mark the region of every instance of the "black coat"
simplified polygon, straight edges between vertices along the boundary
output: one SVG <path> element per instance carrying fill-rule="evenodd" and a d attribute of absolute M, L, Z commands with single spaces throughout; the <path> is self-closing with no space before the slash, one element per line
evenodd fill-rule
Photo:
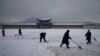
<path fill-rule="evenodd" d="M 42 32 L 41 34 L 40 32 L 40 37 L 43 38 L 45 38 L 46 33 Z"/>
<path fill-rule="evenodd" d="M 22 32 L 20 28 L 19 29 L 19 34 L 22 34 Z"/>
<path fill-rule="evenodd" d="M 3 28 L 2 32 L 2 36 L 5 36 L 5 30 Z"/>
<path fill-rule="evenodd" d="M 69 43 L 69 39 L 71 39 L 69 35 L 69 32 L 65 32 L 64 36 L 63 37 L 62 43 L 70 44 Z"/>
<path fill-rule="evenodd" d="M 86 40 L 90 40 L 91 38 L 91 32 L 88 32 L 84 35 L 86 36 Z"/>

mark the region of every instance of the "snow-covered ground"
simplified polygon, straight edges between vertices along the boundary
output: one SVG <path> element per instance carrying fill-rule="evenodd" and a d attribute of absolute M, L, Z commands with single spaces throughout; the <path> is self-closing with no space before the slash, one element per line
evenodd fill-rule
<path fill-rule="evenodd" d="M 0 30 L 0 56 L 100 56 L 100 43 L 99 45 L 100 41 L 100 29 L 91 29 L 92 35 L 93 38 L 94 36 L 97 40 L 98 41 L 94 41 L 92 38 L 92 44 L 90 45 L 86 45 L 86 43 L 85 36 L 84 36 L 87 31 L 87 29 L 70 29 L 70 35 L 72 38 L 74 40 L 80 45 L 82 46 L 82 49 L 78 49 L 76 44 L 74 43 L 70 40 L 70 47 L 72 48 L 68 49 L 67 49 L 65 45 L 61 48 L 59 46 L 61 43 L 62 38 L 64 34 L 67 29 L 22 29 L 23 36 L 16 36 L 14 35 L 18 35 L 18 29 L 5 29 L 6 33 L 6 37 L 2 37 L 1 28 Z M 40 43 L 39 40 L 39 36 L 40 38 L 39 34 L 42 32 L 46 32 L 47 33 L 46 35 L 46 39 L 50 42 L 46 43 L 44 42 Z"/>

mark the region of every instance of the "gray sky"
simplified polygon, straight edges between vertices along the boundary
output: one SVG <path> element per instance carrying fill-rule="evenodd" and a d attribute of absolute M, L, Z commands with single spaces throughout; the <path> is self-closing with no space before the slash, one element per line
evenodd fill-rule
<path fill-rule="evenodd" d="M 64 22 L 69 21 L 76 21 L 78 22 L 83 21 L 87 21 L 100 22 L 100 0 L 0 0 L 0 22 L 15 22 L 22 21 L 30 17 L 34 17 L 45 18 L 51 18 L 56 21 L 60 21 Z"/>

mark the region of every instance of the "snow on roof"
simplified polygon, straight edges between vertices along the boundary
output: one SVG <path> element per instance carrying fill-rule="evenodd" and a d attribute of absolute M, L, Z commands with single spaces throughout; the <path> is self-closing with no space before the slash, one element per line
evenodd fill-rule
<path fill-rule="evenodd" d="M 3 25 L 36 25 L 36 23 L 6 23 Z"/>
<path fill-rule="evenodd" d="M 83 25 L 83 23 L 53 23 L 53 25 Z"/>
<path fill-rule="evenodd" d="M 49 20 L 51 18 L 40 18 L 40 20 Z"/>
<path fill-rule="evenodd" d="M 36 25 L 36 23 L 6 23 L 3 25 Z M 53 25 L 85 25 L 82 23 L 53 23 Z"/>
<path fill-rule="evenodd" d="M 65 23 L 58 22 L 54 22 L 51 24 L 56 25 L 85 25 L 86 23 L 73 22 L 63 22 Z M 2 25 L 36 25 L 38 23 L 5 23 Z"/>

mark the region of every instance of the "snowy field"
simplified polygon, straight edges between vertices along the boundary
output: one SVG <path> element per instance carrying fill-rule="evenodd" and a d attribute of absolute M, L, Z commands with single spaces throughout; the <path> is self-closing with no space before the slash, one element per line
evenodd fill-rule
<path fill-rule="evenodd" d="M 70 40 L 70 49 L 67 49 L 65 45 L 61 48 L 59 46 L 61 43 L 62 38 L 64 34 L 67 29 L 22 29 L 23 36 L 17 36 L 18 34 L 18 29 L 5 29 L 6 35 L 6 37 L 2 37 L 2 31 L 0 28 L 0 56 L 100 56 L 100 29 L 91 29 L 92 35 L 92 37 L 94 37 L 98 40 L 96 41 L 92 39 L 92 44 L 90 45 L 86 45 L 86 43 L 85 36 L 84 36 L 87 31 L 87 29 L 70 29 L 70 35 L 72 38 L 74 40 L 80 45 L 82 46 L 82 49 L 78 49 L 77 45 Z M 45 32 L 47 33 L 46 35 L 46 39 L 50 42 L 46 43 L 44 42 L 40 43 L 39 41 L 39 37 L 41 36 L 39 36 L 41 32 Z"/>

